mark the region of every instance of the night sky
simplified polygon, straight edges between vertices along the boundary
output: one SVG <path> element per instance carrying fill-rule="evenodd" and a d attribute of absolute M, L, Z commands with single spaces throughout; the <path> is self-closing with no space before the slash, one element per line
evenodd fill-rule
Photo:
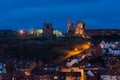
<path fill-rule="evenodd" d="M 75 22 L 80 20 L 84 21 L 89 29 L 92 28 L 116 28 L 116 29 L 120 28 L 120 0 L 0 0 L 0 29 L 11 29 L 16 30 L 23 29 L 27 30 L 36 29 L 42 28 L 44 22 L 48 23 L 52 23 L 54 29 L 59 29 L 65 31 L 66 31 L 67 27 L 67 22 L 69 15 L 71 19 L 71 22 Z"/>

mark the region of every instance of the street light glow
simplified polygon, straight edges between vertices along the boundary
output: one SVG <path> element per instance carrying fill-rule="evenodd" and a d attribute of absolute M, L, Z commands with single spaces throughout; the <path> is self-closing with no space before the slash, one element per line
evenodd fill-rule
<path fill-rule="evenodd" d="M 31 75 L 30 74 L 30 72 L 26 71 L 25 74 L 27 76 Z"/>
<path fill-rule="evenodd" d="M 76 48 L 73 50 L 77 51 L 79 49 Z"/>
<path fill-rule="evenodd" d="M 24 31 L 22 30 L 19 31 L 20 34 L 24 34 Z"/>

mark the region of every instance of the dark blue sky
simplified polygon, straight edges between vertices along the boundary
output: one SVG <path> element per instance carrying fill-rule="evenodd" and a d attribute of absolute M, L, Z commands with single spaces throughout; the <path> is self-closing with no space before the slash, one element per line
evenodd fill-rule
<path fill-rule="evenodd" d="M 64 31 L 66 31 L 67 21 L 69 15 L 71 18 L 71 22 L 75 22 L 74 23 L 77 21 L 82 20 L 85 22 L 86 22 L 87 28 L 120 28 L 120 0 L 0 0 L 0 29 L 14 29 L 12 30 L 26 29 L 26 30 L 42 28 L 44 22 L 52 23 L 54 29 L 60 29 Z"/>

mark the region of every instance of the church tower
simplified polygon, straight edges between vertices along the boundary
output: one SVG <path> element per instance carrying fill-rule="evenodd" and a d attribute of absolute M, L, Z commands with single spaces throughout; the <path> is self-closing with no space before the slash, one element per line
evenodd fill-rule
<path fill-rule="evenodd" d="M 67 34 L 69 32 L 71 24 L 70 21 L 70 17 L 68 17 L 67 29 Z"/>

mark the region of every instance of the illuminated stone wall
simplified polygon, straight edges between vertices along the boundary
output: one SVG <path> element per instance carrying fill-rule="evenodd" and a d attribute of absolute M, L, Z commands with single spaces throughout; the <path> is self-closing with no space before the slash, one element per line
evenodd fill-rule
<path fill-rule="evenodd" d="M 36 29 L 38 30 L 33 30 L 33 36 L 35 37 L 39 37 L 43 35 L 43 29 Z M 62 31 L 58 30 L 53 30 L 53 34 L 57 36 L 58 37 L 63 36 Z"/>
<path fill-rule="evenodd" d="M 76 25 L 75 31 L 75 35 L 78 36 L 84 37 L 85 35 L 84 34 L 85 28 L 85 24 L 82 22 L 77 22 Z"/>
<path fill-rule="evenodd" d="M 41 29 L 37 29 L 39 30 L 33 30 L 33 35 L 34 37 L 38 37 L 42 36 L 43 32 L 43 30 Z"/>

